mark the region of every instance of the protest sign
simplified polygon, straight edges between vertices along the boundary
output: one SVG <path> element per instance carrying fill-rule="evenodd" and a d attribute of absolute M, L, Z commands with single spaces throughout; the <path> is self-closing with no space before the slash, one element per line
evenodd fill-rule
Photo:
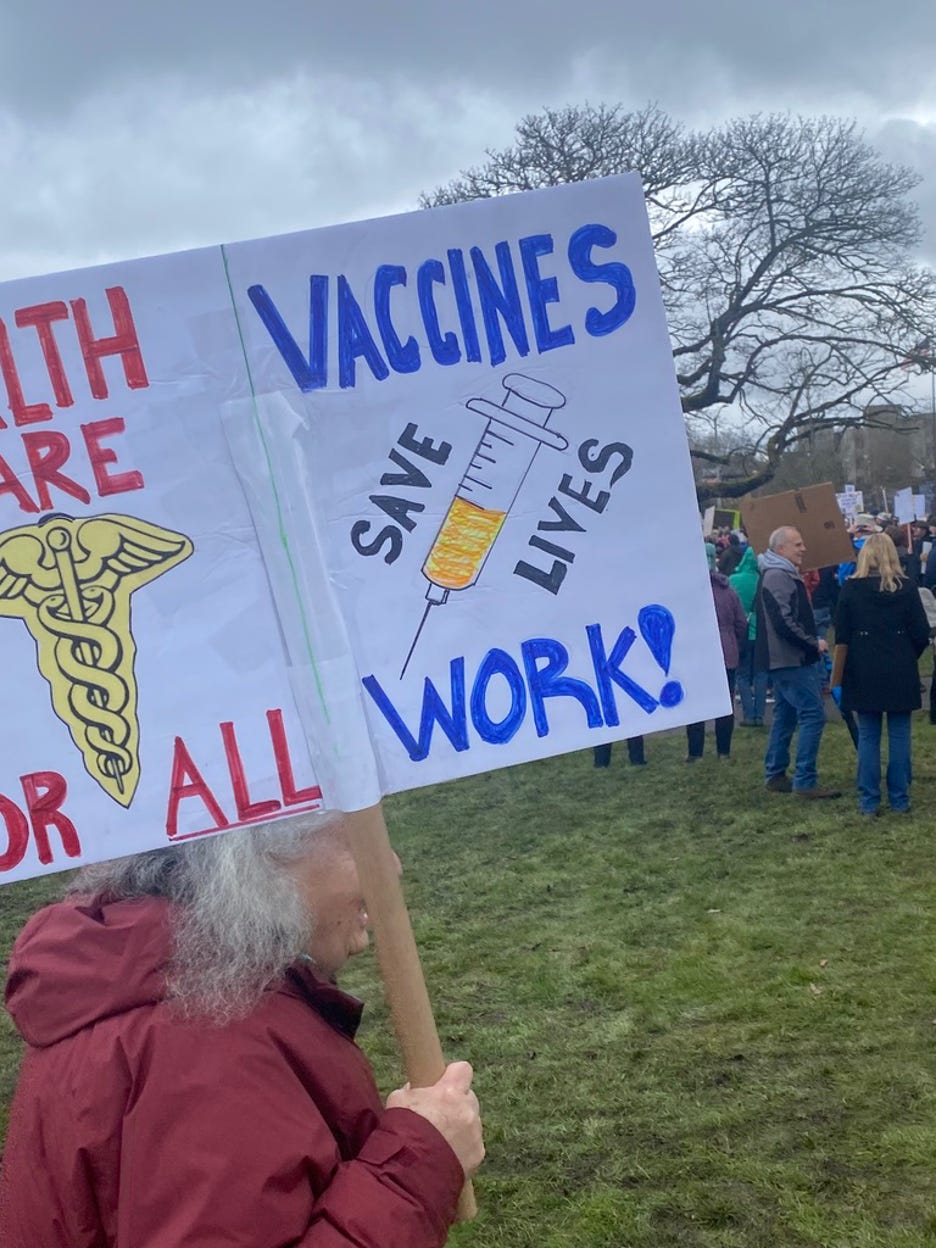
<path fill-rule="evenodd" d="M 836 494 L 836 500 L 843 515 L 848 523 L 853 522 L 856 515 L 864 511 L 863 491 L 857 489 L 851 484 L 846 484 L 843 491 Z"/>
<path fill-rule="evenodd" d="M 671 357 L 639 182 L 623 178 L 17 282 L 0 286 L 0 359 L 9 415 L 0 426 L 0 646 L 6 677 L 0 777 L 0 872 L 5 880 L 155 847 L 316 806 L 368 808 L 383 794 L 722 714 L 729 708 Z M 636 523 L 665 491 L 670 512 L 658 531 Z"/>
<path fill-rule="evenodd" d="M 808 570 L 845 562 L 853 558 L 853 547 L 832 483 L 817 485 L 764 497 L 743 499 L 742 512 L 745 528 L 752 545 L 757 552 L 766 551 L 770 535 L 775 529 L 786 525 L 797 528 L 802 535 L 806 548 L 801 570 Z"/>
<path fill-rule="evenodd" d="M 907 487 L 894 492 L 894 516 L 900 524 L 905 524 L 912 522 L 915 518 L 914 509 L 914 499 L 912 487 Z"/>
<path fill-rule="evenodd" d="M 914 493 L 913 487 L 909 486 L 894 492 L 894 516 L 900 524 L 907 524 L 916 519 L 926 519 L 927 514 L 926 499 L 925 495 L 921 493 Z"/>
<path fill-rule="evenodd" d="M 7 400 L 0 432 L 0 645 L 4 674 L 4 712 L 0 740 L 0 878 L 9 879 L 143 849 L 321 802 L 277 639 L 277 618 L 248 510 L 216 411 L 244 369 L 219 251 L 207 250 L 7 284 L 0 289 L 0 361 Z"/>
<path fill-rule="evenodd" d="M 726 528 L 733 530 L 740 528 L 741 522 L 741 511 L 720 508 L 710 505 L 705 511 L 702 518 L 703 532 L 706 535 L 717 532 L 719 529 Z"/>

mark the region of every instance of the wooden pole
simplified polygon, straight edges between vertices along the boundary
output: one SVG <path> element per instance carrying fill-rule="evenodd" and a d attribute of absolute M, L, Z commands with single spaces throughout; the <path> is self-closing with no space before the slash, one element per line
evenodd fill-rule
<path fill-rule="evenodd" d="M 369 916 L 374 932 L 377 953 L 387 999 L 409 1082 L 417 1088 L 433 1085 L 444 1073 L 445 1063 L 419 957 L 403 895 L 381 805 L 377 804 L 362 811 L 346 814 L 346 825 L 357 865 Z M 472 1219 L 477 1210 L 471 1181 L 467 1181 L 459 1199 L 457 1215 L 460 1222 Z"/>

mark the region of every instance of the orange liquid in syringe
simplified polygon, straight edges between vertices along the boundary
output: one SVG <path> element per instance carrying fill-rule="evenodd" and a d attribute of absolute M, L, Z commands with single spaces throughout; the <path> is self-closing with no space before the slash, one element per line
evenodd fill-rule
<path fill-rule="evenodd" d="M 423 574 L 435 584 L 450 590 L 464 589 L 473 582 L 506 517 L 506 511 L 485 509 L 456 496 L 423 567 Z"/>

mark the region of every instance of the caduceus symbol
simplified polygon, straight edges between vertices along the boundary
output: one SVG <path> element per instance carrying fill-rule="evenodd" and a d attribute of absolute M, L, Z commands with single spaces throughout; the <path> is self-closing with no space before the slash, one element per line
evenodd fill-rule
<path fill-rule="evenodd" d="M 0 533 L 0 616 L 22 618 L 36 643 L 39 669 L 50 686 L 53 709 L 67 726 L 91 776 L 122 806 L 130 806 L 139 780 L 139 731 L 134 664 L 136 649 L 131 630 L 130 595 L 188 557 L 195 547 L 186 536 L 126 515 L 103 515 L 82 519 L 53 514 L 32 525 Z"/>

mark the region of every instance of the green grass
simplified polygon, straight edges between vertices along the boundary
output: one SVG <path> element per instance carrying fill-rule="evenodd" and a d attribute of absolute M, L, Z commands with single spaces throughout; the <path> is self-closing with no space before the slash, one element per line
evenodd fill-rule
<path fill-rule="evenodd" d="M 649 767 L 630 768 L 621 745 L 607 771 L 593 769 L 590 751 L 398 796 L 386 803 L 392 838 L 404 861 L 407 896 L 447 1055 L 471 1059 L 485 1115 L 488 1158 L 476 1181 L 480 1217 L 452 1233 L 456 1248 L 784 1248 L 936 1245 L 936 921 L 932 905 L 936 880 L 936 731 L 919 715 L 914 726 L 914 815 L 862 821 L 852 794 L 854 753 L 841 724 L 829 725 L 823 744 L 820 779 L 848 788 L 840 802 L 810 804 L 761 789 L 762 732 L 737 731 L 734 764 L 685 766 L 683 733 L 647 739 Z M 387 1091 L 402 1079 L 372 957 L 355 964 L 344 983 L 370 1002 L 361 1038 Z M 45 881 L 0 889 L 4 941 L 53 884 Z M 0 1113 L 10 1094 L 19 1051 L 6 1022 L 0 1034 Z"/>

